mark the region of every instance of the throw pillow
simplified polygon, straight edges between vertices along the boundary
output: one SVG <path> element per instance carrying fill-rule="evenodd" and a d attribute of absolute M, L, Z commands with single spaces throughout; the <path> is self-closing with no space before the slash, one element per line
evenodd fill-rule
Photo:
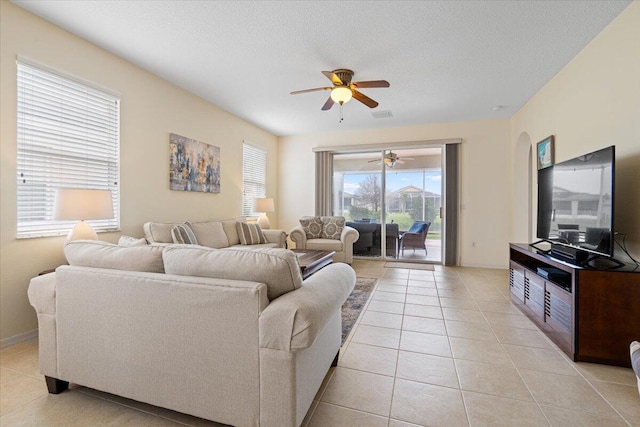
<path fill-rule="evenodd" d="M 638 384 L 638 390 L 640 394 L 640 342 L 635 341 L 630 344 L 630 353 L 632 365 L 633 370 L 636 375 Z"/>
<path fill-rule="evenodd" d="M 327 217 L 321 217 L 322 223 L 323 224 L 322 231 L 322 238 L 340 240 L 341 235 L 345 225 L 345 218 L 341 216 L 329 216 Z"/>
<path fill-rule="evenodd" d="M 197 239 L 193 231 L 189 225 L 185 223 L 174 226 L 171 230 L 172 238 L 174 243 L 179 244 L 189 244 L 198 245 Z"/>
<path fill-rule="evenodd" d="M 322 237 L 323 226 L 322 219 L 319 217 L 305 216 L 299 220 L 302 227 L 306 235 L 307 239 L 314 239 Z"/>
<path fill-rule="evenodd" d="M 249 245 L 262 244 L 267 243 L 266 237 L 258 224 L 251 224 L 240 222 L 236 223 L 237 232 L 238 236 L 242 245 Z"/>

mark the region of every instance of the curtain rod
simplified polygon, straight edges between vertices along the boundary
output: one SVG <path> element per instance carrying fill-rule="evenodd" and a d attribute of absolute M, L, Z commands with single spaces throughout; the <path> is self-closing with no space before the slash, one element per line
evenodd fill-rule
<path fill-rule="evenodd" d="M 311 150 L 314 152 L 333 152 L 338 153 L 347 152 L 351 153 L 375 150 L 392 149 L 412 149 L 434 147 L 452 144 L 462 144 L 462 138 L 457 138 L 455 139 L 446 139 L 422 141 L 401 142 L 391 143 L 362 144 L 354 145 L 329 146 L 315 147 Z"/>

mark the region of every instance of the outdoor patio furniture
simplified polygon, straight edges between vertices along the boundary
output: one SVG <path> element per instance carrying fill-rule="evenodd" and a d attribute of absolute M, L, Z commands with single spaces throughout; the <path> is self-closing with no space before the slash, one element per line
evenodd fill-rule
<path fill-rule="evenodd" d="M 425 255 L 427 252 L 425 241 L 431 222 L 415 221 L 409 230 L 401 234 L 399 238 L 401 251 L 404 257 L 404 250 L 406 247 L 413 248 L 414 253 L 416 248 L 425 250 Z"/>
<path fill-rule="evenodd" d="M 353 246 L 354 255 L 369 256 L 379 256 L 381 252 L 381 224 L 373 223 L 362 223 L 357 220 L 353 222 L 347 222 L 346 225 L 355 229 L 359 232 L 360 236 L 359 240 Z M 397 258 L 399 246 L 399 231 L 398 224 L 386 224 L 386 253 L 388 257 Z"/>

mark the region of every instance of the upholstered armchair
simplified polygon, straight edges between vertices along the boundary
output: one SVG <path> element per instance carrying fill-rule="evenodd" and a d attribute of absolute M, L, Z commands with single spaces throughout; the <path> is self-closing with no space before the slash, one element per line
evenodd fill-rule
<path fill-rule="evenodd" d="M 431 222 L 415 221 L 409 230 L 403 233 L 400 237 L 400 245 L 403 257 L 404 255 L 404 250 L 406 247 L 413 248 L 414 252 L 416 248 L 425 250 L 425 254 L 427 254 L 426 243 L 425 245 L 426 238 Z"/>
<path fill-rule="evenodd" d="M 358 231 L 351 227 L 345 226 L 344 217 L 304 217 L 301 221 L 305 226 L 297 226 L 291 230 L 289 236 L 294 243 L 296 249 L 335 251 L 333 259 L 336 262 L 343 262 L 349 264 L 353 263 L 353 244 L 359 239 L 359 235 Z"/>

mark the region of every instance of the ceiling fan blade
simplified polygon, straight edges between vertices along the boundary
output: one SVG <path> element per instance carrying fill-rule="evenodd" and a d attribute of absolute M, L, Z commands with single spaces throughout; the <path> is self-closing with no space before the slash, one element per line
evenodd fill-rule
<path fill-rule="evenodd" d="M 353 82 L 352 84 L 357 88 L 376 88 L 389 87 L 390 85 L 388 81 L 384 80 L 374 80 L 376 81 L 371 81 Z"/>
<path fill-rule="evenodd" d="M 331 109 L 331 108 L 334 104 L 333 98 L 329 97 L 326 102 L 321 109 L 321 110 L 325 111 Z"/>
<path fill-rule="evenodd" d="M 333 88 L 327 87 L 323 87 L 321 88 L 317 88 L 302 90 L 294 91 L 290 93 L 292 95 L 310 92 L 325 90 L 330 90 Z"/>
<path fill-rule="evenodd" d="M 322 75 L 323 74 L 336 85 L 344 85 L 344 84 L 340 78 L 334 73 L 330 71 L 322 71 Z"/>
<path fill-rule="evenodd" d="M 404 161 L 400 159 L 396 159 L 396 163 L 400 164 L 404 164 L 405 163 Z"/>
<path fill-rule="evenodd" d="M 375 108 L 379 105 L 378 102 L 377 102 L 358 91 L 354 89 L 352 92 L 353 92 L 353 98 L 354 98 L 371 108 Z"/>
<path fill-rule="evenodd" d="M 414 158 L 404 157 L 402 157 L 402 160 L 415 160 Z"/>

